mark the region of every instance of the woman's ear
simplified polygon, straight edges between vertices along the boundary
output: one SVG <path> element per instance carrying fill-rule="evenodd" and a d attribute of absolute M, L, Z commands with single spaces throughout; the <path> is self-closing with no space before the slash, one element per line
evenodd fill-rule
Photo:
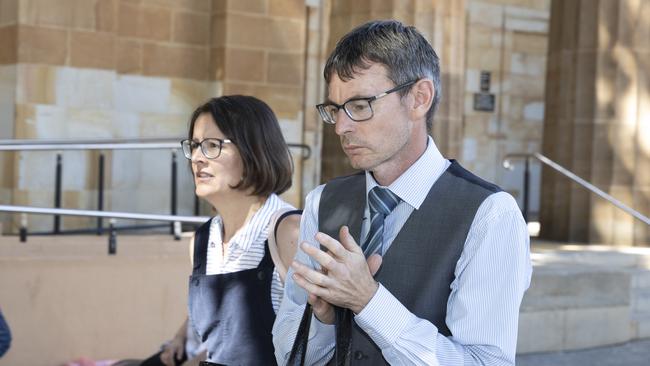
<path fill-rule="evenodd" d="M 410 93 L 412 96 L 412 103 L 411 107 L 412 119 L 415 120 L 425 119 L 428 112 L 431 107 L 436 91 L 431 79 L 421 79 L 412 86 Z"/>

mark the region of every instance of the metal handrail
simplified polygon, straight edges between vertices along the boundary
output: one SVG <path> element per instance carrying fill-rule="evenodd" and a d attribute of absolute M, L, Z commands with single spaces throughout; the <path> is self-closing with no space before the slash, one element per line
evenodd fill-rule
<path fill-rule="evenodd" d="M 21 213 L 72 216 L 121 219 L 146 220 L 155 221 L 172 222 L 195 223 L 201 224 L 207 221 L 209 217 L 186 216 L 174 215 L 151 214 L 120 212 L 66 209 L 49 208 L 26 206 L 0 205 L 0 212 Z"/>
<path fill-rule="evenodd" d="M 32 139 L 0 140 L 0 151 L 45 151 L 68 150 L 117 150 L 136 149 L 140 150 L 153 149 L 180 149 L 180 143 L 181 137 L 175 138 L 171 138 L 121 139 L 89 139 L 67 140 L 38 140 Z M 298 148 L 304 151 L 303 156 L 305 160 L 311 158 L 311 147 L 305 144 L 288 143 L 289 148 Z"/>
<path fill-rule="evenodd" d="M 159 142 L 151 143 L 79 143 L 57 144 L 48 143 L 38 144 L 26 144 L 0 145 L 0 151 L 51 151 L 74 150 L 132 150 L 175 149 L 179 149 L 180 147 L 178 142 L 171 143 Z"/>
<path fill-rule="evenodd" d="M 523 158 L 527 159 L 532 157 L 549 166 L 560 173 L 611 203 L 615 206 L 639 220 L 650 226 L 650 219 L 607 193 L 603 191 L 589 182 L 545 156 L 539 153 L 515 153 L 511 154 L 507 154 L 502 161 L 505 168 L 511 168 L 510 159 L 517 158 Z"/>
<path fill-rule="evenodd" d="M 27 242 L 26 214 L 41 214 L 68 216 L 78 216 L 87 217 L 106 218 L 110 219 L 108 242 L 108 255 L 115 255 L 117 250 L 117 238 L 116 229 L 114 225 L 115 219 L 125 219 L 146 220 L 171 222 L 173 227 L 174 240 L 181 240 L 181 223 L 187 223 L 200 224 L 205 222 L 211 218 L 207 217 L 188 216 L 170 215 L 148 214 L 121 212 L 113 212 L 70 209 L 48 208 L 25 206 L 20 206 L 0 205 L 0 212 L 20 213 L 24 216 L 21 218 L 20 239 L 21 242 Z"/>

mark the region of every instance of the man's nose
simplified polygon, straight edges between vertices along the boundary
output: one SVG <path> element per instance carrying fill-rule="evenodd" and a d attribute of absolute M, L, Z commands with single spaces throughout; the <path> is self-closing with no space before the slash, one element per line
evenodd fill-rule
<path fill-rule="evenodd" d="M 356 122 L 351 119 L 343 109 L 339 109 L 336 116 L 335 131 L 336 135 L 342 136 L 352 131 Z"/>

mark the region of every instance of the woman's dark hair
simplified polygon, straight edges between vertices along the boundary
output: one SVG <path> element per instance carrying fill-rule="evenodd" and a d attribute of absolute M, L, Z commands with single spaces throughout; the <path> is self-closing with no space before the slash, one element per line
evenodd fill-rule
<path fill-rule="evenodd" d="M 289 150 L 281 131 L 275 114 L 267 104 L 253 96 L 233 95 L 210 99 L 194 111 L 190 119 L 189 132 L 189 138 L 192 139 L 195 122 L 200 115 L 206 113 L 210 114 L 225 137 L 233 141 L 242 158 L 244 171 L 242 181 L 231 188 L 245 190 L 253 186 L 253 195 L 267 196 L 273 193 L 281 194 L 291 187 L 293 164 Z"/>

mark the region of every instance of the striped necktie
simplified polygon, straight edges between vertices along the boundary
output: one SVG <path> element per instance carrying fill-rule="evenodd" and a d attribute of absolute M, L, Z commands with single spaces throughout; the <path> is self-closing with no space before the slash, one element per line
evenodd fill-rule
<path fill-rule="evenodd" d="M 388 189 L 377 186 L 368 193 L 368 203 L 371 217 L 370 228 L 365 241 L 362 247 L 365 256 L 368 257 L 376 253 L 383 255 L 382 250 L 384 223 L 386 216 L 390 214 L 398 204 L 400 202 L 400 198 Z"/>

